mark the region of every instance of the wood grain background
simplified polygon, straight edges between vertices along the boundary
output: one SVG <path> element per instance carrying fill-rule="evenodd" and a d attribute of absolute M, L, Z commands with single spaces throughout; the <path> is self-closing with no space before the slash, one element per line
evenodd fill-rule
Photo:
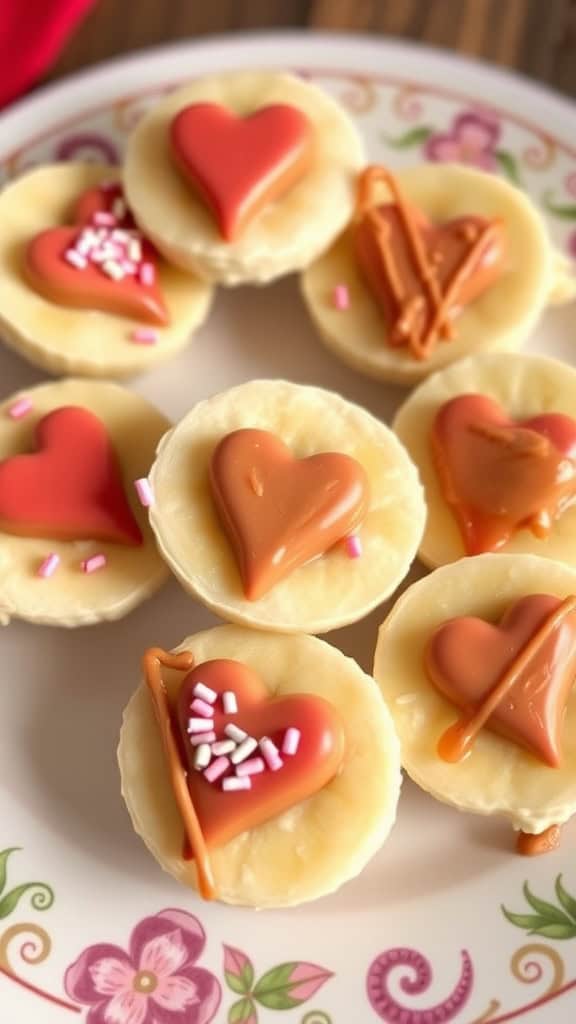
<path fill-rule="evenodd" d="M 323 29 L 362 32 L 422 41 L 488 60 L 499 65 L 517 69 L 571 96 L 576 96 L 576 0 L 98 0 L 97 6 L 69 44 L 48 77 L 53 79 L 107 58 L 157 44 L 216 33 L 258 29 L 295 28 Z"/>

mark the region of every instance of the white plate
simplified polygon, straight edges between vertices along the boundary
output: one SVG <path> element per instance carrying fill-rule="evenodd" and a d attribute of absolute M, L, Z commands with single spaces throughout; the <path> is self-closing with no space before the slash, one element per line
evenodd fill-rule
<path fill-rule="evenodd" d="M 2 633 L 2 735 L 0 749 L 0 849 L 23 848 L 0 859 L 8 868 L 0 900 L 0 1021 L 54 1024 L 86 1020 L 91 1024 L 208 1024 L 202 1009 L 156 1018 L 151 1000 L 144 1016 L 129 1016 L 126 1007 L 108 1020 L 105 1000 L 97 1011 L 73 1002 L 65 991 L 65 970 L 89 945 L 105 942 L 127 948 L 133 928 L 145 919 L 137 938 L 159 924 L 145 920 L 172 906 L 190 916 L 179 921 L 194 930 L 200 920 L 207 938 L 198 963 L 218 978 L 223 996 L 214 1021 L 236 1024 L 374 1024 L 380 1019 L 410 1024 L 501 1022 L 528 1016 L 533 1024 L 567 1022 L 576 1014 L 576 920 L 562 928 L 554 881 L 563 872 L 565 887 L 576 896 L 575 829 L 568 826 L 561 851 L 533 862 L 514 857 L 509 826 L 494 820 L 460 815 L 405 784 L 398 823 L 389 843 L 361 877 L 330 898 L 296 910 L 257 913 L 204 904 L 163 874 L 132 832 L 120 798 L 115 752 L 122 709 L 137 682 L 140 653 L 153 642 L 169 647 L 213 620 L 172 583 L 151 602 L 120 624 L 68 632 L 14 623 Z M 49 89 L 13 108 L 0 118 L 0 172 L 6 179 L 34 163 L 61 158 L 114 158 L 140 112 L 163 91 L 189 77 L 226 68 L 262 65 L 297 69 L 339 98 L 357 120 L 373 158 L 396 166 L 436 155 L 482 162 L 518 179 L 547 210 L 556 241 L 576 254 L 576 118 L 570 103 L 517 78 L 439 53 L 355 38 L 295 35 L 225 39 L 158 50 L 102 67 Z M 213 315 L 186 353 L 134 385 L 177 419 L 199 398 L 253 376 L 285 377 L 333 388 L 388 419 L 399 395 L 342 367 L 318 344 L 297 294 L 294 279 L 267 288 L 219 294 Z M 534 341 L 537 348 L 570 358 L 576 345 L 574 308 L 547 315 Z M 331 638 L 369 668 L 381 612 Z M 527 938 L 529 928 L 507 921 L 500 907 L 534 916 L 521 889 L 527 877 L 532 891 L 558 908 L 540 908 L 545 932 Z M 2 396 L 40 380 L 40 375 L 7 351 L 1 351 Z M 373 964 L 382 985 L 388 968 L 389 1003 L 372 1006 L 367 995 L 367 974 Z M 285 964 L 255 989 L 255 980 Z M 246 997 L 234 975 L 243 969 Z M 228 954 L 226 977 L 223 943 L 237 951 Z"/>

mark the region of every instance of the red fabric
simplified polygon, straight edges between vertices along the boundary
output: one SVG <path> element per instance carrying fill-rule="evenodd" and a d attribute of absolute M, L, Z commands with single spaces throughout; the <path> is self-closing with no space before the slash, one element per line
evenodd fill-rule
<path fill-rule="evenodd" d="M 0 106 L 5 105 L 30 86 L 47 68 L 57 55 L 71 32 L 92 5 L 95 0 L 0 0 Z"/>

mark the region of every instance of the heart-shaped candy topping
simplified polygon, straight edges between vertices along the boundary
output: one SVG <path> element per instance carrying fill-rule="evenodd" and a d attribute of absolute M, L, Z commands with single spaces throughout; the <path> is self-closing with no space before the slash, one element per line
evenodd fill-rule
<path fill-rule="evenodd" d="M 304 175 L 310 163 L 312 143 L 311 125 L 304 113 L 291 105 L 279 104 L 264 107 L 245 117 L 239 117 L 229 110 L 215 103 L 197 103 L 182 109 L 171 122 L 171 143 L 175 162 L 187 180 L 212 212 L 222 237 L 227 241 L 234 240 L 263 207 L 281 196 Z"/>
<path fill-rule="evenodd" d="M 219 658 L 199 665 L 184 680 L 178 696 L 177 709 L 181 745 L 188 768 L 188 787 L 206 845 L 211 847 L 223 845 L 235 836 L 273 818 L 319 791 L 334 777 L 341 763 L 344 751 L 344 731 L 340 716 L 332 705 L 320 697 L 300 693 L 279 697 L 271 697 L 264 682 L 245 663 Z"/>
<path fill-rule="evenodd" d="M 327 551 L 354 530 L 365 516 L 369 503 L 369 483 L 363 467 L 353 458 L 340 453 L 325 453 L 298 460 L 278 437 L 266 431 L 243 428 L 225 436 L 214 451 L 210 465 L 210 483 L 215 504 L 223 526 L 233 548 L 240 571 L 246 597 L 250 600 L 257 600 L 294 569 Z"/>
<path fill-rule="evenodd" d="M 425 653 L 425 667 L 430 680 L 438 690 L 465 713 L 465 720 L 460 725 L 463 735 L 466 731 L 466 719 L 470 723 L 477 721 L 527 749 L 547 765 L 555 768 L 560 764 L 562 732 L 566 705 L 576 674 L 576 612 L 573 601 L 563 602 L 555 596 L 538 594 L 524 597 L 510 607 L 497 626 L 475 617 L 461 617 L 444 622 L 432 635 Z M 489 713 L 483 723 L 483 708 Z M 474 739 L 475 727 L 469 740 Z"/>
<path fill-rule="evenodd" d="M 496 550 L 504 545 L 516 531 L 525 528 L 532 530 L 538 538 L 546 536 L 553 521 L 576 499 L 576 421 L 562 414 L 549 413 L 516 422 L 509 418 L 499 404 L 487 396 L 469 394 L 460 396 L 444 404 L 437 413 L 432 430 L 432 453 L 443 493 L 457 520 L 467 554 L 471 555 Z"/>
<path fill-rule="evenodd" d="M 352 228 L 352 238 L 356 260 L 370 291 L 382 309 L 388 328 L 386 339 L 390 346 L 406 346 L 414 358 L 425 359 L 430 355 L 438 341 L 453 337 L 453 320 L 472 302 L 491 286 L 501 274 L 504 260 L 504 232 L 502 222 L 471 215 L 442 224 L 432 224 L 425 215 L 407 203 L 394 177 L 382 168 L 370 167 L 363 172 L 359 186 L 358 217 Z M 395 201 L 375 206 L 372 193 L 374 186 L 381 180 L 385 182 Z"/>
<path fill-rule="evenodd" d="M 90 189 L 79 198 L 75 207 L 76 226 L 51 227 L 36 235 L 28 244 L 25 251 L 24 272 L 31 287 L 50 301 L 63 306 L 102 311 L 162 326 L 170 320 L 158 282 L 155 250 L 135 226 L 118 185 L 114 192 L 110 188 Z"/>
<path fill-rule="evenodd" d="M 133 545 L 142 544 L 142 535 L 124 493 L 120 466 L 104 425 L 96 415 L 84 408 L 70 406 L 57 409 L 43 417 L 36 426 L 37 452 L 13 456 L 0 462 L 0 530 L 16 535 L 69 541 L 87 539 Z"/>

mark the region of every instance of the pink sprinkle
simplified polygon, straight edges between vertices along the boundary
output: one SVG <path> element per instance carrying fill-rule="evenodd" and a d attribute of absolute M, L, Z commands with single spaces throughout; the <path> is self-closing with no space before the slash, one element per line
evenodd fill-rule
<path fill-rule="evenodd" d="M 285 732 L 282 745 L 282 753 L 289 756 L 295 755 L 299 747 L 301 736 L 301 730 L 290 726 Z"/>
<path fill-rule="evenodd" d="M 333 303 L 336 309 L 343 311 L 349 308 L 350 302 L 350 298 L 348 288 L 346 284 L 339 284 L 334 287 L 333 294 Z"/>
<path fill-rule="evenodd" d="M 134 481 L 134 485 L 141 505 L 146 508 L 152 506 L 154 501 L 152 489 L 150 484 L 147 478 L 140 478 Z"/>
<path fill-rule="evenodd" d="M 100 227 L 114 227 L 117 223 L 117 219 L 112 213 L 104 211 L 98 211 L 94 213 L 92 220 L 94 224 Z"/>
<path fill-rule="evenodd" d="M 107 558 L 105 554 L 99 553 L 88 558 L 81 562 L 81 567 L 83 572 L 89 574 L 104 568 L 107 564 Z"/>
<path fill-rule="evenodd" d="M 84 255 L 80 252 L 74 249 L 67 249 L 64 254 L 64 260 L 76 269 L 85 269 L 87 266 L 87 261 Z"/>
<path fill-rule="evenodd" d="M 140 266 L 139 275 L 140 283 L 146 286 L 151 286 L 155 283 L 156 275 L 155 268 L 153 264 L 149 262 L 145 262 Z"/>
<path fill-rule="evenodd" d="M 204 718 L 213 718 L 214 714 L 214 707 L 200 698 L 195 698 L 191 704 L 191 710 Z"/>
<path fill-rule="evenodd" d="M 346 552 L 349 558 L 354 559 L 360 557 L 363 552 L 362 543 L 358 535 L 351 535 L 346 538 L 345 543 Z"/>
<path fill-rule="evenodd" d="M 141 327 L 133 330 L 129 336 L 132 341 L 142 344 L 155 344 L 158 339 L 158 335 L 156 331 L 150 328 Z"/>
<path fill-rule="evenodd" d="M 223 779 L 222 784 L 222 791 L 232 791 L 251 790 L 251 781 L 250 777 L 236 777 L 232 776 Z"/>
<path fill-rule="evenodd" d="M 187 729 L 188 733 L 206 733 L 212 731 L 214 728 L 214 723 L 205 717 L 190 717 L 188 721 Z"/>
<path fill-rule="evenodd" d="M 129 259 L 123 259 L 121 264 L 124 271 L 128 274 L 134 274 L 137 269 L 136 263 Z M 121 251 L 118 255 L 122 255 Z"/>
<path fill-rule="evenodd" d="M 43 561 L 38 568 L 37 575 L 42 578 L 49 578 L 54 574 L 60 563 L 60 556 L 55 553 L 50 553 Z"/>
<path fill-rule="evenodd" d="M 236 696 L 233 691 L 224 691 L 222 695 L 222 701 L 223 709 L 225 714 L 236 714 L 238 710 L 238 706 Z"/>
<path fill-rule="evenodd" d="M 8 414 L 10 418 L 16 420 L 21 418 L 31 411 L 33 407 L 33 403 L 29 397 L 22 397 L 12 404 L 8 409 Z"/>
<path fill-rule="evenodd" d="M 254 757 L 236 766 L 236 775 L 240 778 L 255 775 L 264 772 L 266 766 L 264 760 L 259 757 Z"/>
<path fill-rule="evenodd" d="M 212 783 L 221 777 L 228 770 L 230 763 L 229 758 L 222 756 L 215 759 L 203 773 L 204 776 L 208 782 Z"/>
<path fill-rule="evenodd" d="M 279 751 L 275 744 L 267 737 L 263 737 L 259 744 L 262 755 L 269 769 L 273 771 L 279 770 L 283 766 L 283 762 L 279 755 Z"/>
<path fill-rule="evenodd" d="M 201 732 L 189 735 L 189 741 L 191 745 L 196 746 L 203 743 L 210 744 L 216 740 L 216 733 L 213 731 L 209 732 Z"/>

